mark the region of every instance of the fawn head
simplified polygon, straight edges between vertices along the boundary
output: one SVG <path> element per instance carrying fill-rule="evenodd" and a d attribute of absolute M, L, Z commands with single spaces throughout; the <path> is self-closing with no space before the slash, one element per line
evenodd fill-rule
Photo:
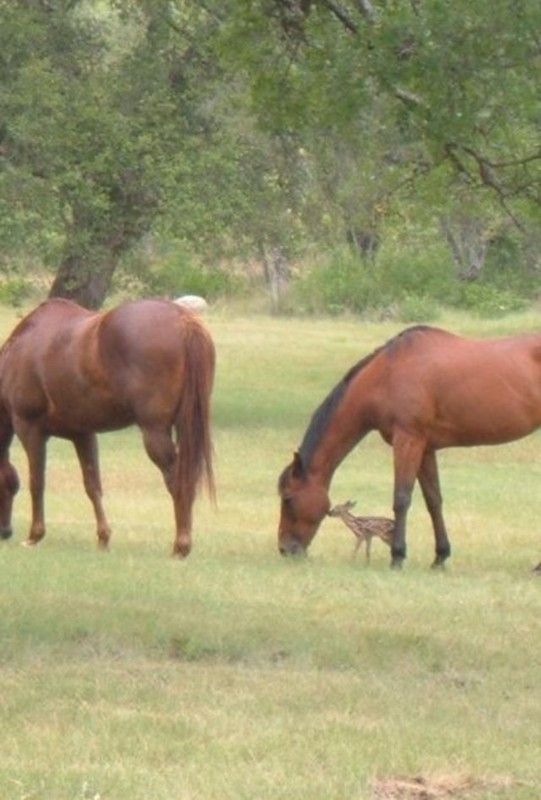
<path fill-rule="evenodd" d="M 328 516 L 339 517 L 343 514 L 348 512 L 356 505 L 356 501 L 349 500 L 341 504 L 336 505 L 328 511 Z"/>

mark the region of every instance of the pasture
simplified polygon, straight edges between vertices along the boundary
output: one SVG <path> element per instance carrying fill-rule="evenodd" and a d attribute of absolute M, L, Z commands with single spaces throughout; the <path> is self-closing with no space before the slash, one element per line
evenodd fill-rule
<path fill-rule="evenodd" d="M 418 489 L 409 515 L 408 558 L 401 574 L 390 571 L 388 547 L 375 540 L 369 569 L 361 556 L 352 562 L 353 536 L 337 519 L 325 520 L 305 561 L 285 560 L 276 553 L 277 477 L 300 441 L 312 410 L 352 364 L 403 327 L 395 323 L 366 323 L 351 319 L 295 320 L 234 316 L 218 310 L 206 318 L 217 347 L 217 378 L 213 404 L 218 507 L 203 497 L 195 504 L 194 552 L 184 563 L 169 558 L 174 530 L 172 506 L 158 472 L 145 455 L 136 429 L 100 436 L 104 500 L 113 531 L 110 553 L 98 553 L 91 506 L 84 493 L 73 448 L 57 439 L 49 444 L 46 501 L 47 537 L 36 549 L 20 548 L 30 520 L 26 461 L 18 443 L 11 450 L 23 484 L 14 508 L 14 539 L 0 543 L 0 798 L 15 800 L 275 800 L 305 797 L 314 800 L 383 800 L 450 797 L 477 800 L 538 800 L 541 795 L 541 579 L 530 571 L 541 559 L 541 433 L 503 447 L 449 450 L 440 455 L 442 491 L 453 554 L 444 573 L 430 571 L 434 538 Z M 330 492 L 333 502 L 357 499 L 357 513 L 389 515 L 391 501 L 391 450 L 376 436 L 369 436 L 338 469 Z M 539 315 L 532 312 L 500 321 L 475 321 L 455 315 L 440 321 L 441 326 L 472 335 L 495 335 L 539 328 Z M 0 310 L 2 341 L 16 322 L 12 311 Z"/>

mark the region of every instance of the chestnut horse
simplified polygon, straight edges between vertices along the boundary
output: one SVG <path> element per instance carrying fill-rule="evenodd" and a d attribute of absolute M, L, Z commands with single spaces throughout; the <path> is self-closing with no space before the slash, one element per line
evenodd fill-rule
<path fill-rule="evenodd" d="M 504 338 L 480 340 L 463 338 L 437 328 L 417 326 L 404 331 L 353 366 L 314 413 L 298 452 L 279 478 L 281 509 L 278 538 L 280 551 L 284 554 L 305 552 L 330 506 L 328 493 L 333 473 L 347 454 L 369 431 L 376 430 L 393 449 L 394 467 L 393 505 L 395 525 L 392 547 L 392 566 L 400 567 L 406 555 L 406 519 L 414 483 L 418 479 L 434 529 L 436 554 L 434 566 L 442 565 L 450 554 L 450 546 L 443 517 L 436 456 L 436 451 L 445 447 L 497 444 L 519 439 L 541 426 L 541 332 Z"/>
<path fill-rule="evenodd" d="M 91 312 L 70 301 L 55 298 L 42 304 L 20 322 L 0 351 L 0 538 L 11 536 L 11 507 L 18 485 L 17 474 L 8 457 L 14 432 L 19 438 L 28 456 L 32 517 L 27 543 L 34 546 L 45 534 L 43 497 L 47 438 L 54 435 L 73 442 L 81 467 L 85 490 L 92 503 L 96 519 L 99 546 L 107 548 L 111 532 L 102 505 L 96 434 L 138 424 L 148 456 L 160 469 L 174 505 L 176 528 L 173 555 L 187 556 L 191 549 L 191 510 L 199 480 L 206 477 L 211 493 L 213 489 L 209 410 L 214 371 L 215 354 L 211 337 L 193 313 L 169 301 L 145 300 L 127 303 L 104 313 Z"/>

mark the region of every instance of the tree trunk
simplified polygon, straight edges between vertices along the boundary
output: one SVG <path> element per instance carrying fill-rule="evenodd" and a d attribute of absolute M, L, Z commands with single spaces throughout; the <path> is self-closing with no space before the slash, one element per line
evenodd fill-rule
<path fill-rule="evenodd" d="M 457 219 L 446 217 L 441 218 L 440 223 L 444 235 L 452 254 L 453 260 L 457 268 L 458 277 L 462 280 L 468 281 L 477 280 L 483 268 L 490 240 L 489 233 L 478 219 L 465 216 Z"/>
<path fill-rule="evenodd" d="M 372 230 L 365 230 L 349 227 L 346 232 L 347 241 L 355 254 L 365 261 L 374 261 L 378 249 L 380 245 L 380 239 L 377 233 Z"/>
<path fill-rule="evenodd" d="M 262 249 L 263 259 L 263 266 L 265 278 L 270 293 L 272 308 L 275 312 L 280 310 L 283 298 L 288 288 L 290 277 L 290 270 L 288 260 L 281 246 L 271 246 L 263 245 Z"/>
<path fill-rule="evenodd" d="M 114 253 L 102 254 L 102 259 L 86 255 L 76 254 L 65 255 L 57 272 L 49 293 L 50 298 L 59 297 L 73 300 L 83 306 L 90 309 L 98 309 L 104 301 L 110 288 L 113 275 L 120 257 Z"/>

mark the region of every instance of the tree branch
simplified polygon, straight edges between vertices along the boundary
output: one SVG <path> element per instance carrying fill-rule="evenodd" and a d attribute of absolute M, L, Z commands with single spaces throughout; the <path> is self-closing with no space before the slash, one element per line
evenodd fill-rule
<path fill-rule="evenodd" d="M 358 27 L 351 19 L 344 8 L 339 5 L 332 0 L 322 0 L 323 4 L 337 17 L 347 30 L 354 34 L 358 34 Z"/>
<path fill-rule="evenodd" d="M 507 204 L 506 195 L 501 186 L 496 179 L 492 170 L 490 162 L 473 149 L 467 146 L 461 146 L 461 149 L 473 158 L 477 164 L 482 185 L 494 190 L 503 209 L 515 225 L 521 232 L 525 233 L 526 229 Z M 466 175 L 469 180 L 472 181 L 472 176 L 455 153 L 458 145 L 449 142 L 445 147 L 446 154 L 460 172 Z"/>
<path fill-rule="evenodd" d="M 444 147 L 445 154 L 448 159 L 452 162 L 456 169 L 459 173 L 465 176 L 468 182 L 472 182 L 473 179 L 471 174 L 463 163 L 458 156 L 456 152 L 457 145 L 453 143 L 446 143 Z"/>
<path fill-rule="evenodd" d="M 526 227 L 519 221 L 515 215 L 508 206 L 505 197 L 501 194 L 499 194 L 499 200 L 502 207 L 517 228 L 519 230 L 523 233 L 526 233 L 527 231 Z"/>
<path fill-rule="evenodd" d="M 361 13 L 368 21 L 372 21 L 375 17 L 375 10 L 369 0 L 355 0 L 355 3 Z"/>
<path fill-rule="evenodd" d="M 395 96 L 403 102 L 410 107 L 421 107 L 426 108 L 427 106 L 426 102 L 420 97 L 416 94 L 407 90 L 395 87 L 394 92 Z"/>
<path fill-rule="evenodd" d="M 531 155 L 523 158 L 514 159 L 506 161 L 498 162 L 489 161 L 489 160 L 485 158 L 486 163 L 491 167 L 495 169 L 510 167 L 515 166 L 520 166 L 533 161 L 537 160 L 541 160 L 541 150 Z"/>

